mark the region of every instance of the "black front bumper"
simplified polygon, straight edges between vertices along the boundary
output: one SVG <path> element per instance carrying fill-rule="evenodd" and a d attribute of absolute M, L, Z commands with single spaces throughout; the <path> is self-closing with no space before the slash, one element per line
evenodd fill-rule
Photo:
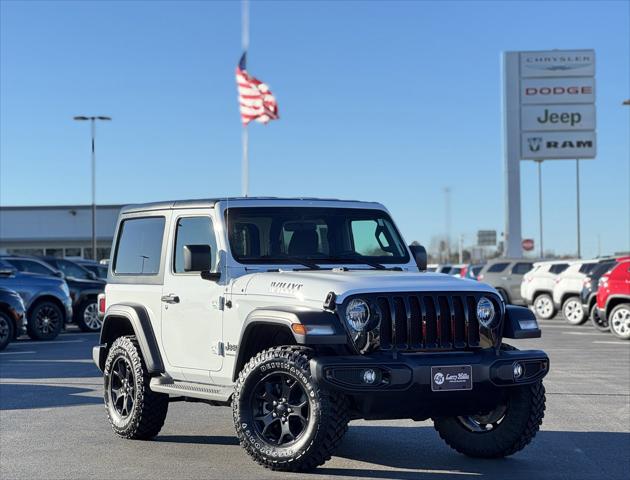
<path fill-rule="evenodd" d="M 486 349 L 474 352 L 462 352 L 398 354 L 396 358 L 391 354 L 333 357 L 319 357 L 311 360 L 311 371 L 318 383 L 328 389 L 342 392 L 350 397 L 358 417 L 375 419 L 412 418 L 420 420 L 432 417 L 472 414 L 494 408 L 509 388 L 534 383 L 543 378 L 549 370 L 549 358 L 543 351 L 535 350 L 526 351 Z M 471 388 L 466 390 L 438 390 L 432 380 L 436 370 L 432 374 L 432 367 L 470 366 L 472 381 Z M 369 369 L 376 373 L 372 384 L 367 384 L 364 379 L 364 372 Z M 523 368 L 523 375 L 516 380 L 513 373 L 515 363 L 520 363 Z"/>

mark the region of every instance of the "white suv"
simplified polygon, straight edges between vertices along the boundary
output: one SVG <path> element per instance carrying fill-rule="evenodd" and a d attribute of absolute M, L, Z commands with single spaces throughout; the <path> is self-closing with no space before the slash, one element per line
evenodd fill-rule
<path fill-rule="evenodd" d="M 521 285 L 521 295 L 528 305 L 532 307 L 537 316 L 542 319 L 550 319 L 556 315 L 557 310 L 554 305 L 552 295 L 557 275 L 564 271 L 570 264 L 566 261 L 546 261 L 544 262 L 536 262 L 531 270 L 524 275 Z"/>
<path fill-rule="evenodd" d="M 124 438 L 147 439 L 160 433 L 170 401 L 190 400 L 231 407 L 236 434 L 248 454 L 261 465 L 276 470 L 306 470 L 326 462 L 340 443 L 350 419 L 433 419 L 437 432 L 453 449 L 470 456 L 492 458 L 510 455 L 527 446 L 541 424 L 546 403 L 542 380 L 549 368 L 548 356 L 540 350 L 519 350 L 504 343 L 504 339 L 538 338 L 541 332 L 530 310 L 505 304 L 491 286 L 426 271 L 426 253 L 421 246 L 406 246 L 387 210 L 378 203 L 309 199 L 242 198 L 167 202 L 126 207 L 121 210 L 114 241 L 105 296 L 98 299 L 104 317 L 99 345 L 94 348 L 93 359 L 103 372 L 106 411 L 115 434 Z"/>
<path fill-rule="evenodd" d="M 570 263 L 569 267 L 555 278 L 555 283 L 553 289 L 553 298 L 554 308 L 562 311 L 563 316 L 567 322 L 574 325 L 578 325 L 584 322 L 588 318 L 583 308 L 580 296 L 584 281 L 597 262 L 592 261 L 575 261 Z"/>

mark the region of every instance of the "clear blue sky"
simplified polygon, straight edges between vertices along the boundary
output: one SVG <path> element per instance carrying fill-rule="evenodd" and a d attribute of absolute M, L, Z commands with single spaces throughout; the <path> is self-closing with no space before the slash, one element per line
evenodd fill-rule
<path fill-rule="evenodd" d="M 630 108 L 620 105 L 630 94 L 630 10 L 628 1 L 497 2 L 252 2 L 249 70 L 269 84 L 279 100 L 281 119 L 266 126 L 251 126 L 251 194 L 259 195 L 340 197 L 381 201 L 389 207 L 407 239 L 429 243 L 432 236 L 445 232 L 443 187 L 452 187 L 452 233 L 472 243 L 477 228 L 503 230 L 504 206 L 501 112 L 500 53 L 505 50 L 595 48 L 597 56 L 598 159 L 582 161 L 582 200 L 583 254 L 596 255 L 599 234 L 602 254 L 630 248 Z M 240 6 L 239 2 L 191 1 L 18 2 L 1 0 L 0 129 L 0 202 L 3 206 L 90 203 L 89 125 L 72 122 L 73 115 L 110 114 L 114 122 L 97 127 L 98 203 L 125 203 L 240 194 L 240 126 L 233 73 L 240 54 Z M 560 253 L 575 253 L 575 162 L 557 161 L 544 163 L 545 247 Z M 523 236 L 538 238 L 536 166 L 533 162 L 522 162 Z"/>

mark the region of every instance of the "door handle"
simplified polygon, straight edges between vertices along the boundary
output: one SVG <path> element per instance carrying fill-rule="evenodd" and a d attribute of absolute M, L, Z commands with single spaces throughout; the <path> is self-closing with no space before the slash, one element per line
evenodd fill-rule
<path fill-rule="evenodd" d="M 174 294 L 170 294 L 168 295 L 164 295 L 161 297 L 161 301 L 167 303 L 174 304 L 179 303 L 180 300 L 178 296 Z"/>

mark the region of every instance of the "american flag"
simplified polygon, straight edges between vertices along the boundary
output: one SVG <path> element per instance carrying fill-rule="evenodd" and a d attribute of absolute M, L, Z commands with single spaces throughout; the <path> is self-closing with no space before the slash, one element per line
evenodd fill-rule
<path fill-rule="evenodd" d="M 253 120 L 265 124 L 271 120 L 279 119 L 277 102 L 268 86 L 249 74 L 246 69 L 246 54 L 244 52 L 236 69 L 236 80 L 238 89 L 241 118 L 244 126 Z"/>

